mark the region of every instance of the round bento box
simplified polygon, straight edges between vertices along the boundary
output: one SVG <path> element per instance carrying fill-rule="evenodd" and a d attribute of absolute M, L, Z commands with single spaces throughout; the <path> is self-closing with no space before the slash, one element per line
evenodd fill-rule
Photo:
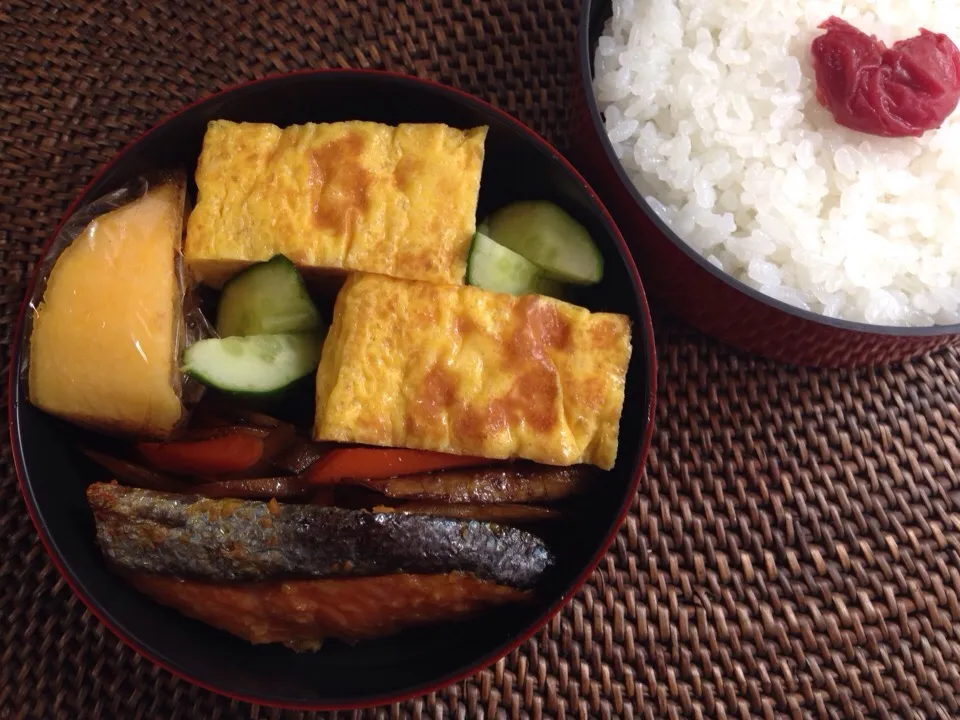
<path fill-rule="evenodd" d="M 655 398 L 656 361 L 650 316 L 639 275 L 621 234 L 593 190 L 557 151 L 530 129 L 503 112 L 463 92 L 408 76 L 368 71 L 330 70 L 285 74 L 234 87 L 198 102 L 165 120 L 123 150 L 80 195 L 64 216 L 64 223 L 81 207 L 151 171 L 176 165 L 193 177 L 207 124 L 215 119 L 286 125 L 363 119 L 385 123 L 443 123 L 456 127 L 489 126 L 477 212 L 482 213 L 513 199 L 546 199 L 561 205 L 588 230 L 604 258 L 604 280 L 583 297 L 588 308 L 625 314 L 632 323 L 633 350 L 627 375 L 616 466 L 599 480 L 573 516 L 569 538 L 555 568 L 532 602 L 493 610 L 467 622 L 412 628 L 392 636 L 350 644 L 331 641 L 314 653 L 298 653 L 277 645 L 253 645 L 178 613 L 141 594 L 109 568 L 98 548 L 85 490 L 98 474 L 78 448 L 84 432 L 31 406 L 22 366 L 28 361 L 31 306 L 25 302 L 14 341 L 9 398 L 10 427 L 16 468 L 27 506 L 45 548 L 72 589 L 108 628 L 142 655 L 190 682 L 246 701 L 302 709 L 341 709 L 393 702 L 445 686 L 488 665 L 531 636 L 569 601 L 591 574 L 614 539 L 634 497 L 651 437 Z"/>

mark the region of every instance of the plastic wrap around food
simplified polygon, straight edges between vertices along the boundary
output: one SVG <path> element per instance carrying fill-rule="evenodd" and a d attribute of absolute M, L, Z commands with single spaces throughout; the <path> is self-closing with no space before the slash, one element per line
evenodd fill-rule
<path fill-rule="evenodd" d="M 21 371 L 28 384 L 29 399 L 36 407 L 77 424 L 113 434 L 165 438 L 184 418 L 185 389 L 178 367 L 181 350 L 193 335 L 203 333 L 198 311 L 191 310 L 181 257 L 187 186 L 183 174 L 166 174 L 152 178 L 142 178 L 79 209 L 61 228 L 40 270 L 27 315 L 29 348 Z"/>

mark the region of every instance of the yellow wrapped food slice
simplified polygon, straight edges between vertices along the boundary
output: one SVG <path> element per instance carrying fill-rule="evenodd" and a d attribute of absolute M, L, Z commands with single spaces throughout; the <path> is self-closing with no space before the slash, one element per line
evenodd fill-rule
<path fill-rule="evenodd" d="M 236 123 L 220 120 L 209 123 L 196 173 L 199 200 L 189 220 L 184 255 L 195 278 L 216 287 L 245 266 L 283 253 L 302 269 L 319 272 L 359 270 L 434 282 L 463 284 L 468 250 L 475 230 L 477 203 L 487 127 L 462 130 L 439 124 L 402 124 L 396 127 L 361 121 L 293 126 L 283 129 L 270 124 Z"/>
<path fill-rule="evenodd" d="M 422 449 L 499 459 L 522 458 L 553 465 L 588 463 L 609 470 L 615 463 L 627 368 L 631 354 L 631 322 L 623 315 L 597 313 L 554 299 L 536 295 L 518 296 L 493 293 L 469 286 L 446 286 L 358 273 L 349 278 L 337 298 L 333 320 L 317 374 L 317 410 L 314 432 L 316 439 Z"/>
<path fill-rule="evenodd" d="M 29 400 L 39 408 L 81 425 L 119 434 L 164 437 L 177 425 L 183 412 L 179 392 L 179 375 L 176 365 L 183 296 L 175 262 L 181 245 L 184 190 L 182 183 L 172 181 L 153 188 L 136 200 L 96 218 L 57 258 L 34 316 L 28 363 Z"/>

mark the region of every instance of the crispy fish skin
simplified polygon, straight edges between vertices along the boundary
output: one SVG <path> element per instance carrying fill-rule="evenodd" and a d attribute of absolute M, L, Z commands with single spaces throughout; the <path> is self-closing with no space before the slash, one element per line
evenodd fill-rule
<path fill-rule="evenodd" d="M 566 468 L 538 468 L 526 469 L 496 468 L 477 471 L 454 471 L 441 473 L 404 476 L 382 480 L 366 480 L 358 483 L 394 499 L 425 500 L 458 504 L 529 503 L 555 501 L 584 491 L 595 474 L 591 468 L 584 465 Z"/>
<path fill-rule="evenodd" d="M 342 578 L 278 581 L 225 585 L 168 576 L 135 574 L 128 577 L 134 586 L 161 603 L 255 644 L 280 643 L 301 651 L 318 649 L 325 637 L 356 641 L 389 635 L 408 627 L 466 619 L 488 608 L 528 599 L 532 593 L 484 581 L 459 572 L 435 575 L 397 574 L 364 578 Z"/>
<path fill-rule="evenodd" d="M 124 571 L 153 573 L 228 582 L 263 580 L 275 578 L 365 576 L 403 572 L 424 573 L 469 572 L 484 580 L 522 589 L 531 588 L 554 559 L 541 539 L 517 529 L 473 521 L 314 506 L 203 498 L 97 483 L 88 487 L 87 496 L 95 517 L 98 543 L 110 562 Z"/>

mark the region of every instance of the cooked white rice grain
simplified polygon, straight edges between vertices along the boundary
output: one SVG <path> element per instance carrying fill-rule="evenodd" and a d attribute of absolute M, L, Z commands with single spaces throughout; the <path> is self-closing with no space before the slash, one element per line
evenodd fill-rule
<path fill-rule="evenodd" d="M 923 138 L 879 138 L 844 129 L 815 99 L 816 82 L 809 50 L 820 23 L 835 14 L 889 44 L 927 28 L 960 42 L 960 4 L 943 0 L 614 0 L 614 13 L 598 42 L 595 59 L 595 90 L 609 138 L 628 175 L 667 225 L 714 265 L 767 295 L 824 315 L 875 324 L 926 326 L 960 321 L 960 110 Z"/>

